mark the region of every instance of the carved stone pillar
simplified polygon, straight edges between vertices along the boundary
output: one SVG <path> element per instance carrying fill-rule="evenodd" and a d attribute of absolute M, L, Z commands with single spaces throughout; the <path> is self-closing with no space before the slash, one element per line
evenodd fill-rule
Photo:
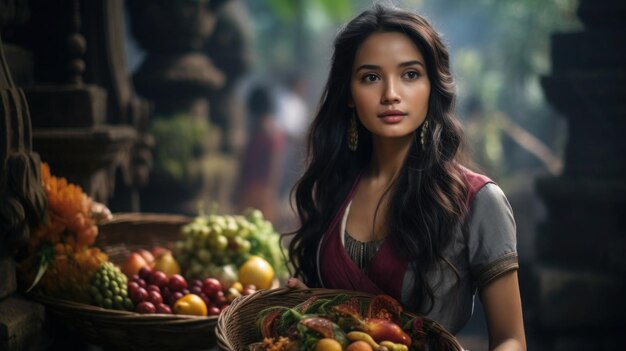
<path fill-rule="evenodd" d="M 540 350 L 620 350 L 626 348 L 626 340 L 623 336 L 626 302 L 624 298 L 626 269 L 626 169 L 626 88 L 626 21 L 626 2 L 619 0 L 581 0 L 578 15 L 586 27 L 582 32 L 557 34 L 552 36 L 552 73 L 542 80 L 547 99 L 568 121 L 569 133 L 563 174 L 557 177 L 541 179 L 537 182 L 537 189 L 548 209 L 548 220 L 540 226 L 537 238 L 537 255 L 539 263 L 535 268 L 538 289 L 529 330 L 537 345 L 528 348 Z"/>
<path fill-rule="evenodd" d="M 14 84 L 4 52 L 2 40 L 0 35 L 0 350 L 36 350 L 40 349 L 41 329 L 44 317 L 44 307 L 15 295 L 16 284 L 14 256 L 19 248 L 28 239 L 30 231 L 43 221 L 46 205 L 46 198 L 40 182 L 40 164 L 38 155 L 32 152 L 30 119 L 28 108 L 23 91 Z M 0 34 L 7 25 L 17 24 L 24 19 L 19 17 L 20 11 L 26 9 L 26 1 L 14 1 L 0 0 Z M 25 52 L 18 48 L 12 48 L 11 52 L 21 55 Z"/>
<path fill-rule="evenodd" d="M 142 95 L 154 101 L 156 114 L 170 115 L 174 113 L 187 113 L 207 118 L 209 117 L 208 98 L 212 91 L 222 86 L 225 80 L 223 73 L 214 66 L 211 60 L 201 49 L 212 33 L 215 25 L 215 13 L 221 4 L 227 0 L 212 1 L 208 0 L 186 0 L 176 1 L 154 0 L 128 0 L 131 19 L 131 27 L 137 41 L 147 52 L 147 56 L 134 77 L 135 86 Z"/>
<path fill-rule="evenodd" d="M 229 0 L 218 13 L 214 32 L 205 46 L 204 51 L 227 78 L 223 87 L 210 95 L 211 122 L 220 129 L 222 137 L 219 149 L 222 153 L 239 155 L 245 147 L 246 126 L 245 117 L 245 110 L 242 106 L 242 102 L 238 100 L 235 91 L 239 82 L 249 71 L 252 67 L 254 58 L 253 47 L 253 33 L 252 22 L 245 4 L 240 0 Z"/>
<path fill-rule="evenodd" d="M 133 78 L 138 92 L 154 103 L 154 113 L 161 126 L 168 125 L 169 132 L 154 132 L 156 145 L 155 156 L 155 167 L 147 187 L 142 193 L 142 210 L 153 212 L 197 213 L 197 201 L 218 201 L 212 194 L 216 192 L 214 180 L 220 176 L 213 169 L 226 169 L 226 163 L 227 155 L 218 155 L 218 146 L 224 135 L 215 125 L 206 126 L 211 119 L 210 96 L 226 85 L 227 78 L 224 72 L 215 66 L 210 55 L 204 48 L 214 32 L 217 12 L 227 0 L 128 0 L 132 33 L 139 44 L 148 54 Z M 184 155 L 168 156 L 162 146 L 169 141 L 171 145 L 184 144 L 183 148 L 194 150 Z M 195 131 L 189 129 L 193 123 L 199 126 Z M 228 199 L 218 199 L 224 201 L 222 210 L 226 208 Z M 229 101 L 221 101 L 225 106 Z M 201 137 L 198 133 L 207 133 Z M 193 140 L 188 134 L 194 134 Z"/>
<path fill-rule="evenodd" d="M 122 194 L 130 194 L 130 198 L 124 201 L 124 210 L 139 210 L 136 188 L 146 181 L 150 160 L 149 147 L 150 141 L 144 132 L 150 105 L 136 97 L 126 69 L 123 51 L 122 22 L 123 0 L 64 0 L 52 2 L 44 0 L 31 0 L 31 17 L 23 30 L 18 32 L 11 39 L 32 51 L 34 58 L 34 82 L 24 89 L 30 105 L 33 128 L 33 143 L 43 160 L 50 164 L 53 172 L 79 185 L 98 202 L 108 203 L 117 187 L 127 189 Z"/>

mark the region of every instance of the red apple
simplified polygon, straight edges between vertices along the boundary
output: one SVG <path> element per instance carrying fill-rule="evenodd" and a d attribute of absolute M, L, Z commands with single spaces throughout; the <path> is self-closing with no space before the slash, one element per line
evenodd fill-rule
<path fill-rule="evenodd" d="M 149 291 L 147 301 L 151 302 L 152 303 L 156 306 L 158 304 L 164 302 L 160 293 L 156 291 Z"/>
<path fill-rule="evenodd" d="M 172 292 L 168 300 L 169 305 L 172 306 L 181 298 L 184 296 L 183 293 L 179 292 Z"/>
<path fill-rule="evenodd" d="M 156 308 L 155 305 L 150 302 L 146 301 L 145 301 L 138 303 L 136 306 L 136 311 L 140 313 L 154 313 L 156 312 Z"/>
<path fill-rule="evenodd" d="M 163 298 L 164 301 L 168 301 L 170 296 L 172 292 L 171 291 L 168 287 L 165 287 L 161 288 L 161 294 Z"/>
<path fill-rule="evenodd" d="M 152 284 L 149 284 L 146 289 L 148 292 L 152 291 L 159 292 L 160 294 L 161 290 L 160 287 L 156 285 Z"/>
<path fill-rule="evenodd" d="M 129 256 L 125 262 L 121 269 L 124 274 L 128 277 L 130 277 L 137 273 L 144 267 L 148 265 L 144 258 L 139 254 L 133 251 Z"/>
<path fill-rule="evenodd" d="M 214 296 L 211 296 L 212 300 L 213 301 L 215 305 L 220 306 L 225 303 L 227 302 L 226 298 L 223 291 L 219 290 Z"/>
<path fill-rule="evenodd" d="M 208 315 L 210 316 L 214 316 L 219 315 L 220 311 L 221 312 L 220 308 L 214 305 L 208 308 Z"/>
<path fill-rule="evenodd" d="M 172 310 L 171 310 L 170 306 L 167 305 L 163 303 L 160 303 L 156 305 L 156 311 L 157 313 L 172 314 Z"/>
<path fill-rule="evenodd" d="M 154 265 L 155 258 L 154 257 L 150 251 L 143 249 L 139 249 L 135 251 L 142 256 L 146 262 L 148 266 L 152 268 Z"/>
<path fill-rule="evenodd" d="M 150 276 L 150 283 L 159 286 L 157 287 L 162 287 L 167 286 L 168 282 L 168 279 L 166 274 L 160 271 L 153 271 Z"/>
<path fill-rule="evenodd" d="M 200 296 L 207 306 L 209 306 L 211 301 L 210 301 L 209 297 L 205 294 L 201 292 L 202 293 L 198 294 Z"/>
<path fill-rule="evenodd" d="M 135 281 L 129 281 L 127 285 L 127 289 L 129 293 L 133 293 L 131 292 L 137 289 L 140 288 L 140 285 Z"/>
<path fill-rule="evenodd" d="M 131 300 L 136 304 L 146 300 L 148 298 L 148 294 L 147 290 L 141 287 L 131 292 Z"/>
<path fill-rule="evenodd" d="M 157 258 L 166 253 L 171 253 L 171 251 L 161 246 L 156 246 L 154 247 L 153 247 L 151 252 L 154 258 Z"/>
<path fill-rule="evenodd" d="M 184 277 L 178 274 L 173 274 L 169 279 L 168 285 L 171 292 L 172 291 L 180 291 L 188 287 L 187 282 Z"/>
<path fill-rule="evenodd" d="M 138 274 L 140 278 L 146 281 L 148 281 L 151 275 L 152 269 L 148 266 L 144 266 L 139 270 Z"/>
<path fill-rule="evenodd" d="M 213 278 L 206 278 L 203 282 L 202 290 L 206 295 L 210 297 L 214 297 L 217 293 L 222 291 L 222 287 L 220 283 L 217 279 Z"/>

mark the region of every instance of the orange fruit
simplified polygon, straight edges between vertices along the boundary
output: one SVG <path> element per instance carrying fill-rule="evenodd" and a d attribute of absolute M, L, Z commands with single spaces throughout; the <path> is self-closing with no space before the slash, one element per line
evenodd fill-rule
<path fill-rule="evenodd" d="M 256 256 L 251 256 L 239 269 L 238 275 L 239 277 L 239 281 L 244 287 L 248 285 L 253 285 L 258 289 L 269 289 L 272 285 L 274 279 L 275 273 L 271 265 L 263 258 Z"/>
<path fill-rule="evenodd" d="M 176 301 L 172 310 L 176 314 L 194 315 L 201 316 L 207 316 L 208 312 L 208 308 L 202 299 L 198 295 L 192 294 L 187 294 L 181 298 Z"/>
<path fill-rule="evenodd" d="M 330 338 L 325 338 L 321 339 L 317 342 L 315 347 L 315 351 L 341 351 L 343 350 L 342 346 L 337 340 Z"/>

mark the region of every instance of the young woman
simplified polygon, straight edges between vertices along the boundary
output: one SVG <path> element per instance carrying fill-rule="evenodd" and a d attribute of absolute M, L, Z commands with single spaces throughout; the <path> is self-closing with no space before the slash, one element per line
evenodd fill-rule
<path fill-rule="evenodd" d="M 453 111 L 455 94 L 447 50 L 435 30 L 421 16 L 398 9 L 376 5 L 349 22 L 336 37 L 330 72 L 319 110 L 312 124 L 309 137 L 308 167 L 295 188 L 296 205 L 301 224 L 290 243 L 290 256 L 297 278 L 289 279 L 288 286 L 339 288 L 389 294 L 399 300 L 407 309 L 426 315 L 442 324 L 452 333 L 457 333 L 466 323 L 472 314 L 474 294 L 478 291 L 485 307 L 491 350 L 525 350 L 525 340 L 518 283 L 515 225 L 510 207 L 501 189 L 486 177 L 469 171 L 458 162 L 462 133 Z"/>

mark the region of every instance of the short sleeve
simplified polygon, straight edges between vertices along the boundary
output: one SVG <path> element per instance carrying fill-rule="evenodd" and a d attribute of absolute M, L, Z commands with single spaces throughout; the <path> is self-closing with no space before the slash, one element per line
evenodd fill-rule
<path fill-rule="evenodd" d="M 510 205 L 503 192 L 496 184 L 488 183 L 480 189 L 474 198 L 470 206 L 470 215 L 467 230 L 467 240 L 470 270 L 479 290 L 503 274 L 519 268 L 516 246 L 516 226 Z"/>

